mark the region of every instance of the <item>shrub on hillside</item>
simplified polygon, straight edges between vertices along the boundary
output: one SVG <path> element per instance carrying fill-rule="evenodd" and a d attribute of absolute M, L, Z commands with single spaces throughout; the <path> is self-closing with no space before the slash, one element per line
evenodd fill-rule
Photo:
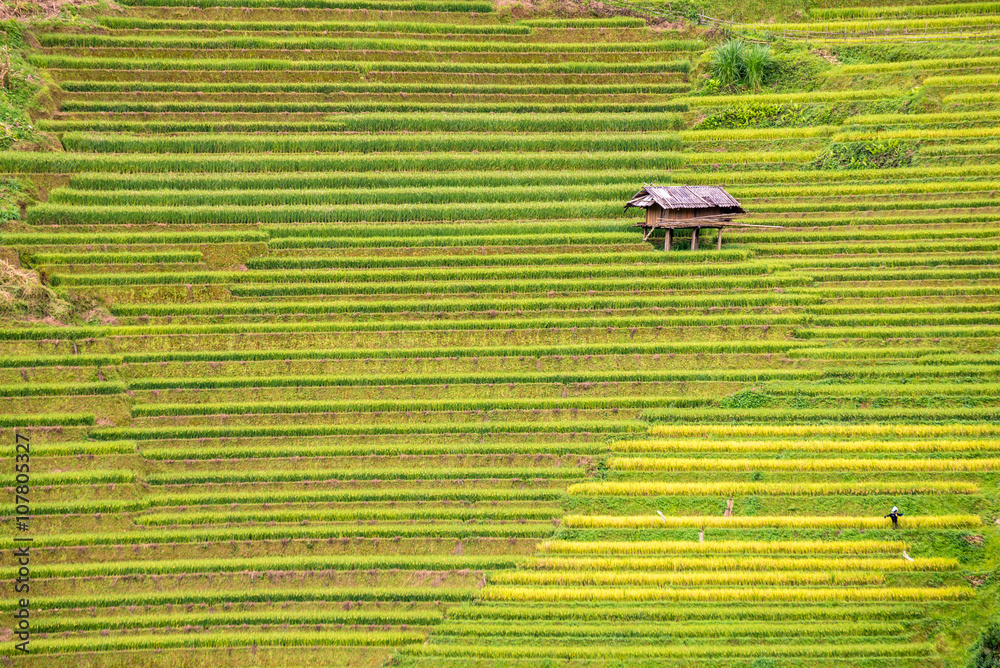
<path fill-rule="evenodd" d="M 807 125 L 804 105 L 798 104 L 783 105 L 773 104 L 764 104 L 753 102 L 747 102 L 733 105 L 718 113 L 708 117 L 698 125 L 695 129 L 725 129 L 799 127 Z"/>
<path fill-rule="evenodd" d="M 917 147 L 917 142 L 897 139 L 879 140 L 872 139 L 864 141 L 831 143 L 826 150 L 817 160 L 814 166 L 819 169 L 881 169 L 911 166 Z"/>
<path fill-rule="evenodd" d="M 1000 668 L 1000 621 L 994 621 L 984 629 L 980 637 L 972 648 L 968 668 Z"/>

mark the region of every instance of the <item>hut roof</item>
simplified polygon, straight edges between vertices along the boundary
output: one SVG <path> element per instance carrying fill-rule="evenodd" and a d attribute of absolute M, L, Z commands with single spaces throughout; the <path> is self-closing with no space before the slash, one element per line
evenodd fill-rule
<path fill-rule="evenodd" d="M 721 187 L 705 186 L 660 186 L 652 184 L 644 186 L 625 206 L 626 211 L 629 207 L 646 208 L 656 204 L 665 209 L 692 209 L 713 208 L 730 209 L 735 213 L 744 213 L 740 203 Z"/>

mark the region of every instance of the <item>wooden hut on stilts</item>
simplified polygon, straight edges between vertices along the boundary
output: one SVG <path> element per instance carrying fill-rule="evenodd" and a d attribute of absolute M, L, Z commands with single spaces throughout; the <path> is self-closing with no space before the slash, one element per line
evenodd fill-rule
<path fill-rule="evenodd" d="M 645 186 L 625 204 L 625 210 L 634 207 L 645 209 L 645 219 L 635 225 L 644 229 L 643 241 L 648 240 L 655 230 L 665 230 L 664 251 L 670 251 L 673 243 L 673 231 L 686 228 L 692 230 L 691 250 L 698 250 L 699 234 L 702 228 L 718 230 L 716 248 L 721 250 L 723 229 L 729 227 L 781 228 L 779 226 L 751 225 L 732 221 L 736 217 L 746 214 L 740 203 L 721 187 L 709 186 L 660 186 L 652 184 Z"/>

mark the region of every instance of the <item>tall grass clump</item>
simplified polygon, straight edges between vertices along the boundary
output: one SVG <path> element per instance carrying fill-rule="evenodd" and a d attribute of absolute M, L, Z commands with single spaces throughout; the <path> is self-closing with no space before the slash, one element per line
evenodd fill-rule
<path fill-rule="evenodd" d="M 717 47 L 712 53 L 709 64 L 714 82 L 712 86 L 724 89 L 732 89 L 743 86 L 753 91 L 758 91 L 775 68 L 776 62 L 770 46 L 759 44 L 748 44 L 738 39 L 730 39 Z"/>
<path fill-rule="evenodd" d="M 722 87 L 729 88 L 736 86 L 742 80 L 742 64 L 744 60 L 746 47 L 742 41 L 737 39 L 731 39 L 717 47 L 712 53 L 710 65 L 713 76 Z"/>
<path fill-rule="evenodd" d="M 755 91 L 760 89 L 764 82 L 767 71 L 769 68 L 773 67 L 774 61 L 770 46 L 758 44 L 754 44 L 744 49 L 744 80 L 747 86 Z"/>

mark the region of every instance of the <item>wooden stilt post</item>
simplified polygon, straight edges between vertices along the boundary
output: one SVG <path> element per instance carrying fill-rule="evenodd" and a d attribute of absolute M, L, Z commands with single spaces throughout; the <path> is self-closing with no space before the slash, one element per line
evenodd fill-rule
<path fill-rule="evenodd" d="M 673 229 L 666 229 L 665 234 L 664 251 L 669 251 L 672 249 L 673 239 Z"/>
<path fill-rule="evenodd" d="M 718 230 L 717 239 L 717 250 L 721 250 L 722 244 L 722 238 L 723 228 L 719 226 Z"/>
<path fill-rule="evenodd" d="M 698 245 L 700 228 L 695 227 L 693 231 L 691 243 L 691 251 L 698 251 Z"/>

